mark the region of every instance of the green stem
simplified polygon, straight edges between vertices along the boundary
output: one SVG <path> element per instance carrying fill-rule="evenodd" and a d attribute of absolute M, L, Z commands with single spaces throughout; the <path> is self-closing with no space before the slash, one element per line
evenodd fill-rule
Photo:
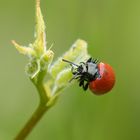
<path fill-rule="evenodd" d="M 40 104 L 45 105 L 46 105 L 46 104 L 50 99 L 47 95 L 46 91 L 45 91 L 43 83 L 39 83 L 35 85 L 39 94 L 40 98 Z"/>
<path fill-rule="evenodd" d="M 38 93 L 40 97 L 40 103 L 38 107 L 31 117 L 25 125 L 21 130 L 17 136 L 16 136 L 15 140 L 24 140 L 30 133 L 42 117 L 45 113 L 51 106 L 50 104 L 50 106 L 46 104 L 52 99 L 50 98 L 49 98 L 48 94 L 51 94 L 49 93 L 47 94 L 45 90 L 43 85 L 43 81 L 45 74 L 45 72 L 43 71 L 41 72 L 40 72 L 38 76 L 37 81 L 35 79 L 31 79 L 32 83 L 33 82 L 37 89 Z"/>
<path fill-rule="evenodd" d="M 50 108 L 44 105 L 40 104 L 32 116 L 23 128 L 19 133 L 15 139 L 16 140 L 23 140 L 28 136 L 35 126 L 39 121 L 45 113 L 45 112 Z"/>

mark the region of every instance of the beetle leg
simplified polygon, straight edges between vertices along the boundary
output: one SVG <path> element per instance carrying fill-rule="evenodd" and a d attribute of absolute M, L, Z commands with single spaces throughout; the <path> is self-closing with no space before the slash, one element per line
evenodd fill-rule
<path fill-rule="evenodd" d="M 80 80 L 79 85 L 80 87 L 84 85 L 84 80 Z"/>
<path fill-rule="evenodd" d="M 86 91 L 88 88 L 89 82 L 87 82 L 84 86 L 83 84 L 83 89 Z"/>
<path fill-rule="evenodd" d="M 80 75 L 79 76 L 77 72 L 69 81 L 70 82 L 75 79 L 77 79 L 81 76 Z"/>

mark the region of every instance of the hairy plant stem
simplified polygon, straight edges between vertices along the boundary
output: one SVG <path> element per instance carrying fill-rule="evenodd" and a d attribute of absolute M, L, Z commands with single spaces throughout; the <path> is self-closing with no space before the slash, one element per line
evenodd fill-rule
<path fill-rule="evenodd" d="M 44 105 L 44 106 L 41 104 L 40 104 L 32 116 L 23 128 L 16 137 L 15 140 L 23 140 L 28 136 L 35 126 L 39 121 L 45 113 L 49 108 L 50 107 L 48 107 Z"/>
<path fill-rule="evenodd" d="M 36 87 L 39 94 L 40 100 L 40 102 L 37 108 L 31 117 L 27 122 L 25 125 L 18 134 L 15 139 L 16 140 L 24 140 L 30 133 L 39 121 L 52 105 L 47 105 L 47 104 L 51 99 L 51 102 L 53 102 L 52 98 L 51 98 L 47 96 L 51 93 L 46 93 L 46 92 L 43 85 L 43 80 L 46 73 L 42 72 L 40 72 L 38 76 L 37 80 L 35 83 L 35 79 L 30 80 L 34 83 L 34 84 Z"/>

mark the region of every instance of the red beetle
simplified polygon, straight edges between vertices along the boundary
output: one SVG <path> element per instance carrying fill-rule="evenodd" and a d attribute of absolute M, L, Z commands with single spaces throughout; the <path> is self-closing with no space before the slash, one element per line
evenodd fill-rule
<path fill-rule="evenodd" d="M 108 64 L 100 62 L 98 65 L 98 68 L 100 76 L 99 78 L 96 78 L 96 80 L 90 81 L 89 86 L 90 90 L 94 93 L 98 95 L 101 95 L 110 91 L 113 87 L 115 83 L 115 74 L 111 66 Z"/>
<path fill-rule="evenodd" d="M 73 76 L 71 80 L 70 81 L 74 80 L 72 79 L 77 79 L 79 82 L 79 86 L 83 87 L 84 90 L 87 90 L 89 86 L 89 88 L 90 90 L 97 95 L 101 95 L 106 93 L 110 91 L 113 87 L 115 83 L 115 74 L 112 68 L 109 64 L 104 63 L 100 62 L 99 64 L 97 59 L 90 58 L 85 62 L 80 62 L 80 64 L 78 65 L 74 63 L 67 60 L 63 59 L 62 60 L 69 63 L 72 67 L 71 69 Z"/>

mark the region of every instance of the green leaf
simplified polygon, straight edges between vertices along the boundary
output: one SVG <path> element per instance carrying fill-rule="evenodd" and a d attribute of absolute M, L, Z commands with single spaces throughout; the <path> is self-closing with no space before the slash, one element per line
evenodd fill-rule
<path fill-rule="evenodd" d="M 80 63 L 78 62 L 85 61 L 88 57 L 89 59 L 89 56 L 87 50 L 87 44 L 84 40 L 78 39 L 80 40 L 77 40 L 67 52 L 62 55 L 62 57 L 59 57 L 50 68 L 50 72 L 54 79 L 56 79 L 57 76 L 59 72 L 60 72 L 68 66 L 69 65 L 61 60 L 64 59 L 71 61 L 75 63 Z"/>

